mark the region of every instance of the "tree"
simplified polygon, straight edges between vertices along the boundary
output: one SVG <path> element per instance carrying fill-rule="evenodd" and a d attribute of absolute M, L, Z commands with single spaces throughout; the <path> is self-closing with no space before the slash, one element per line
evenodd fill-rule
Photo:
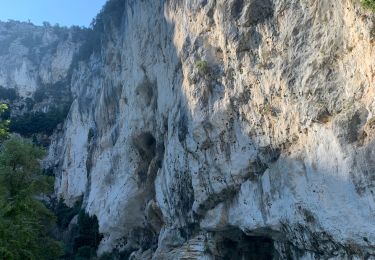
<path fill-rule="evenodd" d="M 81 210 L 78 215 L 78 235 L 74 238 L 73 251 L 77 257 L 90 258 L 96 256 L 96 251 L 98 247 L 103 236 L 99 232 L 99 226 L 97 217 L 95 215 L 91 216 L 87 214 L 84 210 Z"/>
<path fill-rule="evenodd" d="M 8 130 L 9 120 L 0 120 L 0 142 L 5 140 L 8 136 Z M 1 115 L 8 110 L 8 106 L 5 104 L 0 104 L 0 115 Z"/>
<path fill-rule="evenodd" d="M 63 122 L 68 112 L 69 107 L 68 106 L 60 108 L 55 107 L 51 108 L 48 112 L 40 112 L 26 113 L 20 116 L 13 118 L 9 125 L 10 131 L 21 134 L 23 136 L 30 137 L 34 134 L 39 133 L 45 133 L 43 134 L 51 135 L 57 126 L 59 124 Z"/>
<path fill-rule="evenodd" d="M 0 259 L 55 259 L 59 257 L 62 252 L 60 243 L 51 238 L 48 233 L 55 221 L 53 214 L 45 206 L 42 202 L 42 194 L 51 193 L 53 186 L 53 178 L 43 175 L 40 165 L 40 160 L 44 155 L 44 151 L 34 145 L 28 141 L 17 137 L 13 137 L 8 140 L 4 141 L 0 155 Z"/>

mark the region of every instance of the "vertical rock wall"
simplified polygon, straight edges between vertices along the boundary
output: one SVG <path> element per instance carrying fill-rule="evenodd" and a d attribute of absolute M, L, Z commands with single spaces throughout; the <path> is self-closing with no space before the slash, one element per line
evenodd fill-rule
<path fill-rule="evenodd" d="M 98 217 L 100 230 L 104 235 L 98 253 L 110 251 L 115 248 L 130 252 L 137 259 L 167 259 L 233 257 L 314 258 L 343 258 L 351 256 L 366 257 L 375 253 L 374 184 L 374 79 L 373 16 L 349 0 L 284 1 L 278 0 L 243 0 L 145 1 L 119 0 L 110 2 L 119 7 L 120 19 L 102 12 L 101 51 L 80 64 L 73 74 L 72 89 L 74 100 L 61 137 L 51 146 L 50 155 L 56 159 L 57 172 L 56 193 L 71 204 L 83 195 L 85 209 Z"/>

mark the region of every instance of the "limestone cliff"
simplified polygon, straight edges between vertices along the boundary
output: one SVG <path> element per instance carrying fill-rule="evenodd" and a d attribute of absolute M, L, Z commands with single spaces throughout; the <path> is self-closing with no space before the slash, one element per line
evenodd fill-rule
<path fill-rule="evenodd" d="M 41 28 L 30 23 L 11 21 L 9 22 L 0 22 L 0 45 L 1 49 L 0 54 L 0 85 L 3 87 L 16 90 L 18 95 L 23 98 L 30 97 L 34 94 L 37 89 L 43 86 L 53 85 L 67 80 L 70 67 L 72 63 L 74 55 L 78 47 L 79 42 L 77 38 L 79 33 L 72 29 L 63 28 L 56 26 L 51 26 L 47 24 Z"/>
<path fill-rule="evenodd" d="M 89 58 L 77 64 L 71 78 L 73 102 L 63 130 L 51 145 L 47 164 L 56 169 L 56 193 L 71 205 L 82 195 L 86 211 L 98 217 L 100 232 L 104 235 L 98 254 L 116 249 L 130 253 L 133 259 L 319 259 L 370 258 L 375 256 L 375 221 L 374 64 L 374 17 L 352 0 L 162 0 L 156 1 L 110 0 L 96 21 L 95 30 L 99 47 Z M 64 73 L 51 67 L 52 73 L 43 72 L 41 78 L 52 81 Z M 57 60 L 61 68 L 70 62 Z"/>
<path fill-rule="evenodd" d="M 11 120 L 11 130 L 33 138 L 39 142 L 47 145 L 51 134 L 56 125 L 64 119 L 72 100 L 70 88 L 70 81 L 72 72 L 78 58 L 78 51 L 83 39 L 85 30 L 78 27 L 67 28 L 56 26 L 52 26 L 46 23 L 42 27 L 23 22 L 10 21 L 8 22 L 0 22 L 0 102 L 8 103 Z"/>

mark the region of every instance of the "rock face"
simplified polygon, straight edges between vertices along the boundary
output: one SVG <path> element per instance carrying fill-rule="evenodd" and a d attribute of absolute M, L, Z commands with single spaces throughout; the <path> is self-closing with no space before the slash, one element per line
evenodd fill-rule
<path fill-rule="evenodd" d="M 99 254 L 116 249 L 132 252 L 132 259 L 291 259 L 370 257 L 375 255 L 375 208 L 374 77 L 374 30 L 373 17 L 350 0 L 209 0 L 153 1 L 111 0 L 97 21 L 100 25 L 100 50 L 78 66 L 73 73 L 71 88 L 74 100 L 62 134 L 56 138 L 50 149 L 49 163 L 57 168 L 56 193 L 72 205 L 83 194 L 85 210 L 98 217 L 101 232 L 104 236 L 99 249 Z M 39 74 L 42 80 L 53 82 L 63 76 L 68 65 L 68 48 L 57 52 L 56 60 L 49 60 L 51 72 L 41 70 Z M 18 74 L 26 75 L 26 65 L 20 65 Z M 20 86 L 29 77 L 19 76 Z M 26 95 L 35 85 L 20 91 Z"/>
<path fill-rule="evenodd" d="M 31 138 L 40 145 L 47 146 L 50 142 L 51 136 L 54 128 L 62 128 L 61 122 L 63 122 L 72 101 L 72 97 L 70 89 L 72 72 L 80 57 L 79 50 L 83 39 L 88 30 L 77 27 L 68 28 L 50 25 L 46 22 L 42 28 L 29 23 L 13 21 L 0 22 L 0 103 L 8 103 L 8 115 L 11 119 L 10 130 Z"/>
<path fill-rule="evenodd" d="M 74 60 L 80 45 L 80 28 L 74 28 L 69 29 L 56 26 L 51 26 L 47 23 L 42 27 L 35 26 L 30 23 L 11 21 L 9 22 L 0 22 L 0 100 L 5 101 L 10 104 L 13 115 L 18 115 L 32 110 L 37 111 L 47 111 L 51 105 L 56 105 L 60 103 L 68 102 L 70 94 L 70 81 Z"/>

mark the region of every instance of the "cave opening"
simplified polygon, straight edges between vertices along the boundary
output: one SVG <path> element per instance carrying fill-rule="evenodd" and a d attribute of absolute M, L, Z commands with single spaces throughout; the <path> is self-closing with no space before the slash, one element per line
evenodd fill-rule
<path fill-rule="evenodd" d="M 274 245 L 274 240 L 270 237 L 259 235 L 247 235 L 243 232 L 239 230 L 233 230 L 222 234 L 222 238 L 217 245 L 220 252 L 223 260 L 269 260 L 273 259 L 277 256 L 277 252 Z"/>

